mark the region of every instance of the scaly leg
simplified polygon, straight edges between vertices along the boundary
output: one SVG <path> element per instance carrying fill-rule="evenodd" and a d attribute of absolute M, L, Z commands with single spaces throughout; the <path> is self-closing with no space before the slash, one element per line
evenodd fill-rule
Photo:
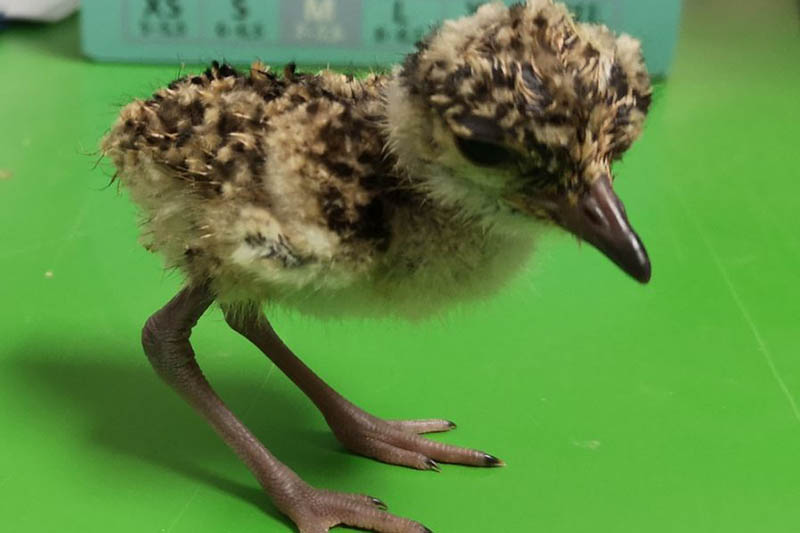
<path fill-rule="evenodd" d="M 320 410 L 338 440 L 351 451 L 388 463 L 406 466 L 422 470 L 439 470 L 438 462 L 453 463 L 476 466 L 503 466 L 503 462 L 493 456 L 480 451 L 453 446 L 423 438 L 420 434 L 445 431 L 455 428 L 455 424 L 445 420 L 427 420 L 385 421 L 367 413 L 350 402 L 330 387 L 308 367 L 283 343 L 260 310 L 251 309 L 226 312 L 226 319 L 230 326 L 247 338 L 267 355 L 312 401 Z"/>
<path fill-rule="evenodd" d="M 222 438 L 247 465 L 279 510 L 291 518 L 297 525 L 301 533 L 325 533 L 330 528 L 340 524 L 386 533 L 431 533 L 428 529 L 416 522 L 400 518 L 385 512 L 385 505 L 379 500 L 363 495 L 337 493 L 313 488 L 300 479 L 294 472 L 276 459 L 224 404 L 208 383 L 197 363 L 189 341 L 191 330 L 205 310 L 212 304 L 214 297 L 206 287 L 191 287 L 185 289 L 147 321 L 142 334 L 143 347 L 155 370 L 167 383 L 204 416 Z"/>

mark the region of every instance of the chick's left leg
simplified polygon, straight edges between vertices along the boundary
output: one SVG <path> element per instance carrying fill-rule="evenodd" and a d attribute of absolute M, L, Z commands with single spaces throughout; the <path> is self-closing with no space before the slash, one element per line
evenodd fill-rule
<path fill-rule="evenodd" d="M 227 407 L 213 389 L 197 363 L 190 339 L 191 332 L 200 317 L 215 299 L 208 286 L 193 286 L 186 288 L 147 321 L 142 333 L 143 347 L 153 367 L 162 378 L 206 419 L 222 438 L 243 460 L 279 510 L 293 520 L 301 533 L 327 533 L 333 526 L 346 525 L 383 533 L 430 533 L 429 529 L 419 523 L 387 513 L 383 502 L 365 495 L 338 493 L 312 487 L 274 456 Z"/>
<path fill-rule="evenodd" d="M 364 411 L 335 391 L 308 367 L 283 343 L 260 310 L 252 309 L 247 311 L 226 312 L 226 319 L 230 326 L 247 338 L 267 355 L 314 403 L 322 413 L 337 439 L 346 447 L 353 452 L 385 462 L 423 470 L 439 470 L 438 462 L 490 467 L 503 466 L 503 462 L 493 456 L 481 451 L 454 446 L 423 438 L 420 434 L 448 431 L 455 428 L 455 424 L 445 420 L 383 420 Z"/>

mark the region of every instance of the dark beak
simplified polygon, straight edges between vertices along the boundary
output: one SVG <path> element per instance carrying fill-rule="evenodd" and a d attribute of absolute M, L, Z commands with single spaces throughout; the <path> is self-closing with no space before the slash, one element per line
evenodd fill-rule
<path fill-rule="evenodd" d="M 602 177 L 593 184 L 587 193 L 582 196 L 575 205 L 566 200 L 559 202 L 556 212 L 557 222 L 567 230 L 596 247 L 623 270 L 641 283 L 648 283 L 651 277 L 651 265 L 646 250 L 639 237 L 631 227 L 622 204 L 612 188 L 609 177 Z"/>

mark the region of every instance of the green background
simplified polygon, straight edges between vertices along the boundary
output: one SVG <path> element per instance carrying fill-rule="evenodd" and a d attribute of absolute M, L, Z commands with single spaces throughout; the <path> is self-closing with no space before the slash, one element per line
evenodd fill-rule
<path fill-rule="evenodd" d="M 342 63 L 369 66 L 382 62 L 397 62 L 414 49 L 413 45 L 435 24 L 444 18 L 457 18 L 475 9 L 481 0 L 335 0 L 335 21 L 323 23 L 322 28 L 341 30 L 343 39 L 330 42 L 314 40 L 319 28 L 316 24 L 304 25 L 307 37 L 298 40 L 296 32 L 304 11 L 303 0 L 83 0 L 82 46 L 89 57 L 113 61 L 147 62 L 206 61 L 220 57 L 248 63 L 256 57 L 268 62 L 314 61 L 320 64 Z M 627 32 L 642 40 L 650 71 L 662 76 L 667 72 L 673 52 L 682 0 L 567 0 L 567 4 L 584 18 L 602 21 L 618 31 Z M 383 39 L 376 39 L 377 29 L 383 30 Z M 224 34 L 217 33 L 217 24 L 223 24 Z M 508 5 L 520 0 L 503 0 Z"/>
<path fill-rule="evenodd" d="M 524 276 L 495 298 L 428 323 L 359 322 L 324 323 L 278 311 L 272 318 L 287 342 L 338 389 L 371 412 L 386 417 L 447 416 L 460 424 L 456 432 L 435 438 L 485 449 L 509 462 L 501 471 L 445 466 L 440 474 L 388 466 L 343 452 L 312 405 L 258 352 L 226 327 L 218 310 L 203 318 L 194 337 L 201 363 L 224 398 L 278 456 L 313 484 L 339 490 L 366 492 L 385 499 L 395 513 L 416 518 L 438 532 L 508 531 L 650 533 L 791 533 L 800 526 L 800 358 L 798 326 L 800 294 L 800 133 L 800 32 L 796 2 L 688 2 L 673 76 L 659 87 L 644 137 L 617 168 L 619 191 L 652 256 L 655 277 L 647 288 L 630 281 L 596 251 L 560 234 L 548 235 Z M 138 246 L 134 207 L 108 183 L 108 165 L 93 169 L 98 141 L 124 102 L 147 94 L 177 75 L 177 68 L 91 64 L 80 57 L 75 19 L 56 26 L 15 28 L 0 35 L 0 262 L 2 269 L 0 332 L 0 530 L 11 532 L 281 532 L 290 530 L 243 467 L 187 405 L 158 381 L 142 355 L 138 335 L 145 318 L 175 293 L 181 280 Z"/>

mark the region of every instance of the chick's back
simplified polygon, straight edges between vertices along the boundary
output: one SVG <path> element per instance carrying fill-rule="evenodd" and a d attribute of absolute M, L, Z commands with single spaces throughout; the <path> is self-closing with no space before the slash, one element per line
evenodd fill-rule
<path fill-rule="evenodd" d="M 262 64 L 255 62 L 246 76 L 228 66 L 215 63 L 203 75 L 183 77 L 155 93 L 151 99 L 134 101 L 125 107 L 103 143 L 103 152 L 113 160 L 120 180 L 143 211 L 143 244 L 164 255 L 168 267 L 179 267 L 193 282 L 215 281 L 219 291 L 235 299 L 237 292 L 252 294 L 256 284 L 271 293 L 320 286 L 345 286 L 371 269 L 378 256 L 390 246 L 386 180 L 391 180 L 391 165 L 385 158 L 380 130 L 381 92 L 387 79 L 377 75 L 361 80 L 327 71 L 314 76 L 296 73 L 291 66 L 279 77 Z"/>

